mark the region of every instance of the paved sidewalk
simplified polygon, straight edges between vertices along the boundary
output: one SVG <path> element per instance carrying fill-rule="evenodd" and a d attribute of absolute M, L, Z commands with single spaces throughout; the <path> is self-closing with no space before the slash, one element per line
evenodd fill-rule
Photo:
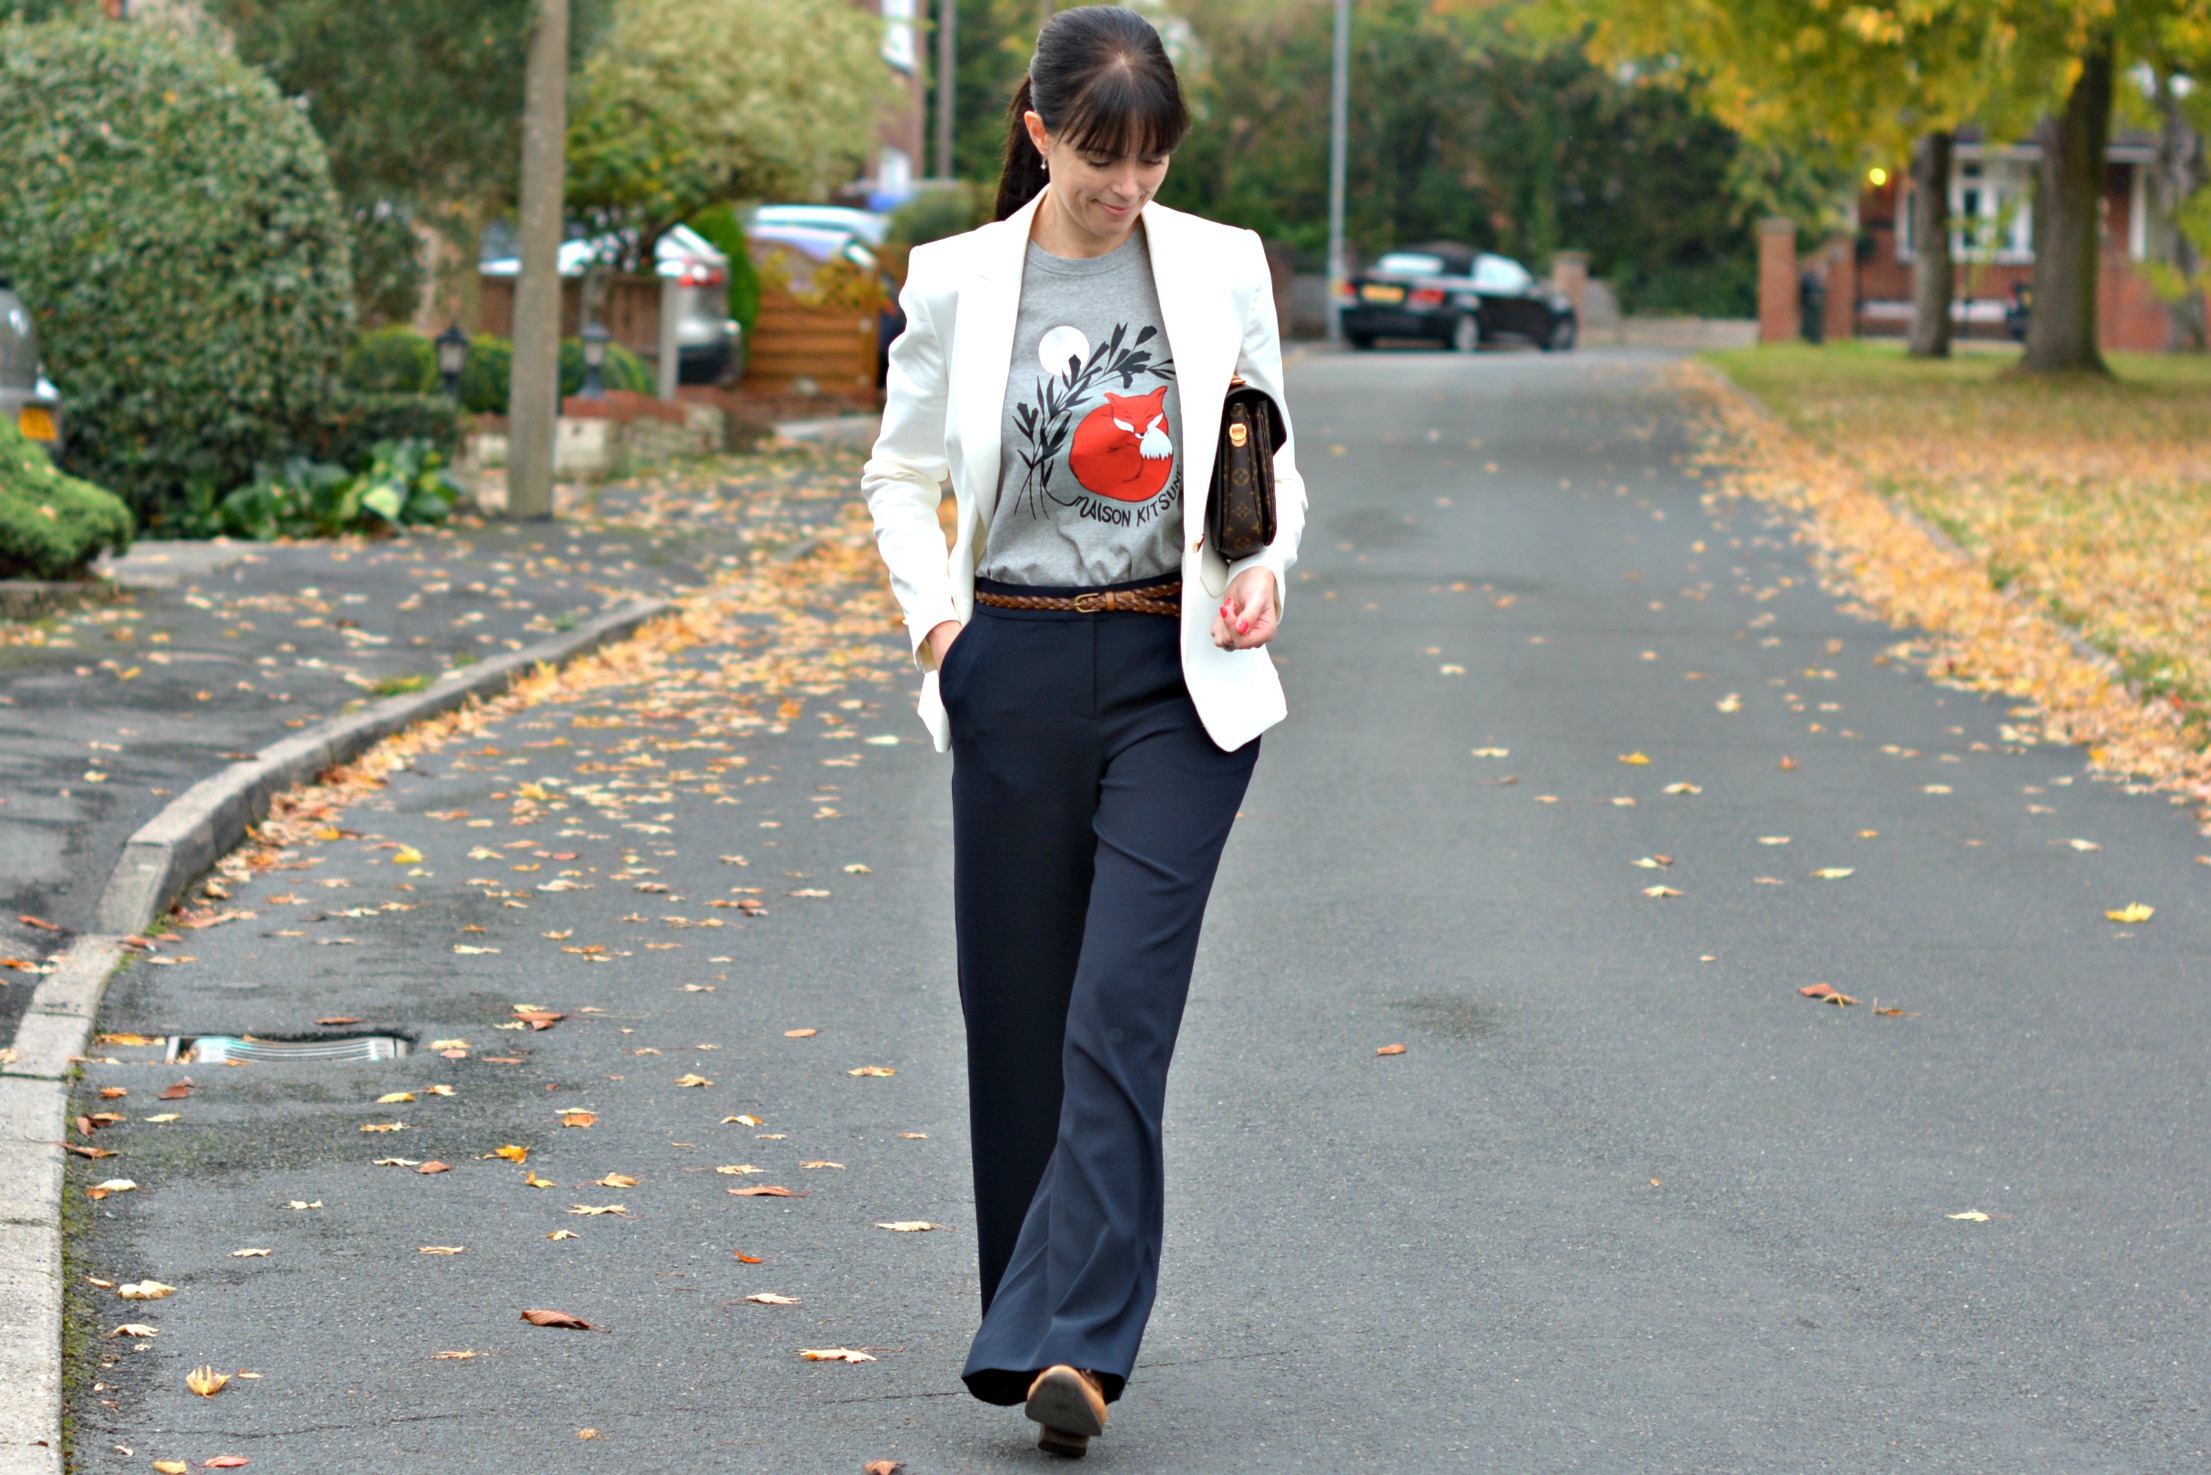
<path fill-rule="evenodd" d="M 38 963 L 87 926 L 126 837 L 200 777 L 316 721 L 478 658 L 519 648 L 624 600 L 696 587 L 758 546 L 774 547 L 807 533 L 821 514 L 817 492 L 845 481 L 849 458 L 804 451 L 716 459 L 605 488 L 564 522 L 540 528 L 478 523 L 395 538 L 278 545 L 143 543 L 115 567 L 126 597 L 62 617 L 0 627 L 0 956 Z M 0 1041 L 11 1036 L 36 975 L 0 968 Z M 21 922 L 24 915 L 53 924 L 55 932 Z"/>

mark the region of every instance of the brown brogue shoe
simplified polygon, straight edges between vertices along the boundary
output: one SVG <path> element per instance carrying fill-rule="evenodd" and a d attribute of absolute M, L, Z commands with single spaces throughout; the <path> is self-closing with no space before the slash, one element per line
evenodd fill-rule
<path fill-rule="evenodd" d="M 1104 1432 L 1108 1409 L 1099 1383 L 1092 1375 L 1066 1365 L 1055 1365 L 1039 1373 L 1029 1389 L 1025 1411 L 1028 1418 L 1041 1426 L 1039 1449 L 1071 1458 L 1086 1455 L 1089 1439 Z"/>

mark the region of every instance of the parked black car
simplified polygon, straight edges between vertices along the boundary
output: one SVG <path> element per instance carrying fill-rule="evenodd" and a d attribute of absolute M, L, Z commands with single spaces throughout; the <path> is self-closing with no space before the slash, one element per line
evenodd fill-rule
<path fill-rule="evenodd" d="M 1425 339 L 1464 353 L 1476 352 L 1486 341 L 1520 341 L 1554 352 L 1572 348 L 1579 328 L 1572 304 L 1511 259 L 1453 243 L 1431 243 L 1385 253 L 1372 268 L 1349 279 L 1340 305 L 1343 333 L 1355 349 L 1368 349 L 1381 339 Z"/>

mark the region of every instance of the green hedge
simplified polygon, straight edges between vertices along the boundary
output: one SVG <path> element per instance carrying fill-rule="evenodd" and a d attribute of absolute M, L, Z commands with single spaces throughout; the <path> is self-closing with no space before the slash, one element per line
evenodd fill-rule
<path fill-rule="evenodd" d="M 460 407 L 472 414 L 506 415 L 509 407 L 512 367 L 512 345 L 509 339 L 481 334 L 471 341 L 470 354 L 459 380 Z M 602 375 L 605 389 L 652 394 L 658 389 L 654 372 L 642 359 L 617 343 L 609 343 Z M 560 394 L 570 397 L 580 392 L 584 377 L 583 347 L 580 338 L 563 339 L 560 350 Z"/>
<path fill-rule="evenodd" d="M 457 455 L 465 431 L 461 405 L 443 394 L 347 392 L 334 397 L 325 410 L 319 434 L 310 443 L 317 459 L 353 467 L 368 461 L 379 443 L 418 441 L 448 460 Z"/>
<path fill-rule="evenodd" d="M 364 393 L 428 394 L 439 387 L 437 352 L 431 339 L 402 324 L 363 333 L 345 353 L 342 371 L 345 384 Z"/>
<path fill-rule="evenodd" d="M 735 208 L 719 204 L 689 221 L 690 227 L 728 258 L 727 316 L 741 324 L 748 341 L 758 317 L 761 300 L 761 286 L 743 226 Z"/>
<path fill-rule="evenodd" d="M 351 331 L 352 289 L 345 223 L 333 192 L 324 151 L 302 112 L 255 69 L 160 25 L 58 21 L 0 27 L 0 265 L 37 318 L 44 357 L 69 406 L 72 468 L 123 495 L 151 524 L 173 515 L 190 486 L 234 486 L 301 446 L 328 403 Z"/>
<path fill-rule="evenodd" d="M 0 577 L 64 578 L 81 570 L 106 547 L 120 552 L 130 546 L 132 516 L 121 499 L 89 483 L 58 471 L 40 446 L 24 437 L 10 418 L 0 417 Z"/>

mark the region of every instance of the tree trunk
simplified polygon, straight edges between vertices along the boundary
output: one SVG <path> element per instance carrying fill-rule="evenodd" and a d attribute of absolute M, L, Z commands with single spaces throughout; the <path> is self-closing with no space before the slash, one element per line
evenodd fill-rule
<path fill-rule="evenodd" d="M 2152 178 L 2151 258 L 2166 264 L 2186 292 L 2169 304 L 2168 352 L 2203 352 L 2211 343 L 2211 325 L 2207 325 L 2203 253 L 2181 225 L 2180 212 L 2194 194 L 2211 180 L 2211 160 L 2207 160 L 2203 136 L 2192 125 L 2175 91 L 2171 71 L 2160 68 L 2155 104 L 2162 118 L 2158 154 Z"/>
<path fill-rule="evenodd" d="M 2042 152 L 2034 201 L 2034 293 L 2022 370 L 2033 373 L 2107 372 L 2098 346 L 2097 295 L 2105 155 L 2113 106 L 2113 54 L 2108 36 L 2082 61 L 2082 69 L 2060 114 L 2044 121 L 2038 131 Z"/>
<path fill-rule="evenodd" d="M 1914 150 L 1911 168 L 1913 210 L 1911 227 L 1913 314 L 1908 353 L 1912 358 L 1945 358 L 1950 355 L 1952 331 L 1951 313 L 1954 291 L 1954 268 L 1950 250 L 1949 184 L 1952 167 L 1954 135 L 1947 130 L 1928 133 L 1919 139 Z"/>
<path fill-rule="evenodd" d="M 506 516 L 510 519 L 542 519 L 552 516 L 553 455 L 559 400 L 558 367 L 561 288 L 557 262 L 563 231 L 565 92 L 568 61 L 568 0 L 540 0 L 526 63 L 519 221 L 520 271 L 516 286 L 508 432 Z"/>

